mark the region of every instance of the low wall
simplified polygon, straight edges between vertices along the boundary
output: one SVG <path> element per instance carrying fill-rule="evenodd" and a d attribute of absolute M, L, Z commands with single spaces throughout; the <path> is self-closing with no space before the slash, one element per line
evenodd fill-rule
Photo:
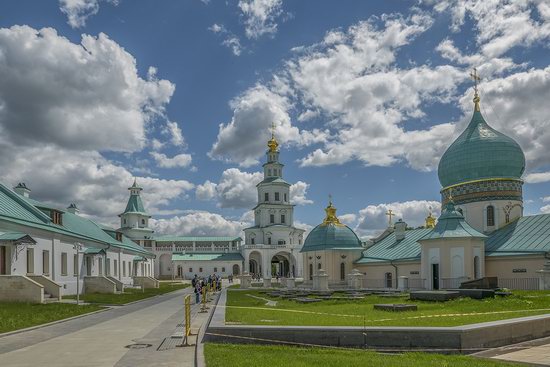
<path fill-rule="evenodd" d="M 159 281 L 156 279 L 151 277 L 145 276 L 134 276 L 133 279 L 134 285 L 138 286 L 142 286 L 145 288 L 159 288 Z"/>
<path fill-rule="evenodd" d="M 119 292 L 123 292 L 124 290 L 124 283 L 123 283 L 119 280 L 113 277 L 109 276 L 108 279 L 114 282 L 116 286 L 116 290 Z"/>
<path fill-rule="evenodd" d="M 84 293 L 108 293 L 112 294 L 116 293 L 116 284 L 111 280 L 103 276 L 84 276 Z"/>
<path fill-rule="evenodd" d="M 62 286 L 50 279 L 42 275 L 27 275 L 27 277 L 42 285 L 44 288 L 44 292 L 50 294 L 54 298 L 61 300 L 62 298 Z"/>
<path fill-rule="evenodd" d="M 0 275 L 0 301 L 16 302 L 44 303 L 44 286 L 25 276 L 19 275 Z"/>
<path fill-rule="evenodd" d="M 543 337 L 550 336 L 550 314 L 453 327 L 347 327 L 301 326 L 225 325 L 225 307 L 216 307 L 213 317 L 207 327 L 204 341 L 238 343 L 271 344 L 305 344 L 327 346 L 382 349 L 427 349 L 455 353 L 470 353 L 484 349 L 502 346 Z M 227 290 L 223 291 L 219 299 L 219 305 L 225 306 Z"/>

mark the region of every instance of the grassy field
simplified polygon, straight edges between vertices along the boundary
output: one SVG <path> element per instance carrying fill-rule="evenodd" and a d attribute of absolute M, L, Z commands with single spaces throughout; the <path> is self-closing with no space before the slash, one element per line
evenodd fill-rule
<path fill-rule="evenodd" d="M 550 291 L 515 291 L 513 296 L 492 298 L 481 300 L 462 298 L 445 302 L 433 302 L 409 301 L 407 297 L 388 298 L 371 295 L 362 300 L 350 301 L 329 300 L 311 304 L 301 304 L 293 301 L 270 297 L 255 290 L 244 291 L 228 290 L 228 298 L 226 306 L 226 322 L 230 324 L 281 325 L 304 326 L 308 325 L 331 326 L 453 326 L 512 318 L 550 313 Z M 373 305 L 378 303 L 413 303 L 418 305 L 418 311 L 398 312 L 378 311 L 373 309 Z M 277 301 L 276 307 L 266 305 L 266 301 L 249 296 L 251 295 Z"/>
<path fill-rule="evenodd" d="M 147 288 L 143 290 L 132 288 L 125 289 L 124 293 L 118 294 L 98 294 L 100 293 L 85 294 L 80 296 L 81 300 L 89 303 L 102 304 L 112 304 L 116 305 L 120 304 L 124 304 L 140 300 L 162 294 L 185 288 L 190 286 L 190 284 L 185 284 L 177 282 L 161 282 L 159 288 Z M 66 298 L 75 299 L 77 296 L 67 296 Z"/>
<path fill-rule="evenodd" d="M 443 367 L 447 366 L 458 367 L 472 367 L 525 366 L 521 364 L 514 364 L 459 355 L 445 355 L 421 353 L 387 354 L 381 354 L 370 351 L 317 348 L 302 348 L 287 346 L 216 344 L 208 343 L 204 349 L 207 367 L 246 367 L 253 366 L 286 367 L 290 366 L 297 367 L 317 366 L 330 367 L 361 367 L 366 366 L 389 367 L 413 367 L 417 366 L 428 367 Z"/>
<path fill-rule="evenodd" d="M 101 309 L 102 307 L 95 305 L 79 306 L 71 304 L 62 304 L 58 303 L 42 304 L 14 303 L 8 303 L 0 302 L 0 333 L 6 332 L 42 324 L 71 317 L 95 311 Z"/>

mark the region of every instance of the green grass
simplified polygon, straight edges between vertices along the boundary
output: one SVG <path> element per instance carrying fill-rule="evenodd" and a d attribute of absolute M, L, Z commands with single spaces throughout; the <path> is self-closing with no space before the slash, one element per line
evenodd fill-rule
<path fill-rule="evenodd" d="M 115 305 L 124 304 L 144 299 L 158 295 L 189 287 L 191 285 L 177 282 L 161 282 L 158 288 L 147 288 L 143 290 L 131 288 L 125 289 L 124 293 L 118 294 L 102 294 L 98 293 L 84 294 L 80 296 L 80 299 L 85 302 L 97 304 L 111 304 Z M 77 296 L 67 296 L 63 298 L 75 299 Z"/>
<path fill-rule="evenodd" d="M 514 291 L 514 295 L 507 297 L 500 297 L 478 300 L 463 298 L 445 302 L 433 302 L 409 301 L 407 297 L 388 298 L 371 295 L 362 300 L 350 301 L 330 300 L 312 304 L 301 304 L 294 301 L 270 297 L 255 290 L 242 291 L 228 290 L 226 314 L 226 323 L 231 324 L 279 325 L 305 326 L 309 325 L 328 326 L 453 326 L 550 313 L 550 291 Z M 410 303 L 418 305 L 418 311 L 398 312 L 378 311 L 373 309 L 373 305 L 378 303 Z M 277 301 L 277 307 L 265 306 L 266 302 L 249 296 L 249 294 Z"/>
<path fill-rule="evenodd" d="M 447 366 L 458 367 L 486 367 L 509 366 L 524 366 L 520 364 L 515 364 L 460 355 L 446 355 L 422 353 L 382 354 L 370 351 L 358 350 L 323 348 L 307 348 L 288 346 L 244 345 L 206 343 L 204 350 L 207 367 L 246 367 L 253 366 L 286 367 L 290 366 L 295 367 L 317 366 L 330 367 L 362 367 L 366 366 L 389 367 L 413 367 L 417 366 L 428 367 L 443 367 Z"/>
<path fill-rule="evenodd" d="M 0 333 L 11 331 L 38 325 L 75 316 L 95 311 L 101 309 L 102 307 L 95 305 L 78 306 L 73 304 L 52 303 L 48 304 L 12 303 L 0 302 Z"/>

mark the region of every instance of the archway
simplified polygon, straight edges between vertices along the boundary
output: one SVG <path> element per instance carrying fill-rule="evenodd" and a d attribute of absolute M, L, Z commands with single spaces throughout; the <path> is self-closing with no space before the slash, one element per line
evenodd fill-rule
<path fill-rule="evenodd" d="M 260 276 L 262 273 L 262 257 L 261 253 L 257 251 L 252 251 L 249 255 L 249 273 L 254 276 Z"/>
<path fill-rule="evenodd" d="M 240 273 L 239 265 L 238 264 L 234 264 L 233 266 L 232 273 L 234 275 L 239 275 Z"/>
<path fill-rule="evenodd" d="M 271 262 L 271 274 L 275 276 L 288 277 L 291 275 L 291 255 L 287 253 L 281 252 L 272 257 Z"/>

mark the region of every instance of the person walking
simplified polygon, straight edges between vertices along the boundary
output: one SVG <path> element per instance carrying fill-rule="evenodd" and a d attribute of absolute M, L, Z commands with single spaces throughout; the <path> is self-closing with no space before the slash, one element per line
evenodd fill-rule
<path fill-rule="evenodd" d="M 194 288 L 196 304 L 199 304 L 200 302 L 200 297 L 202 289 L 201 284 L 201 283 L 197 278 L 193 279 L 194 283 L 195 283 Z"/>

